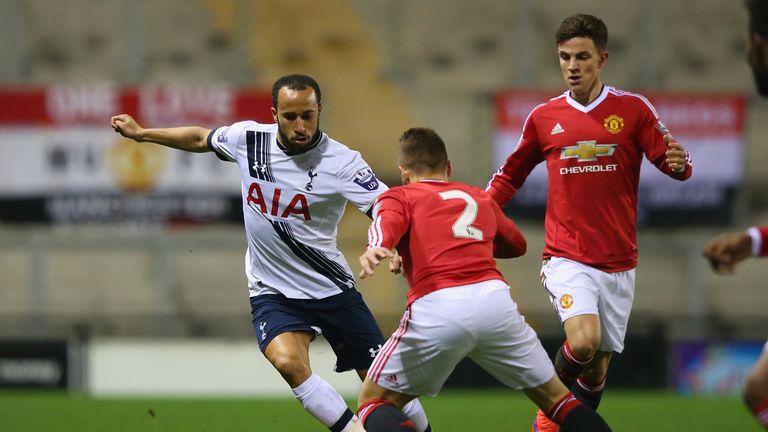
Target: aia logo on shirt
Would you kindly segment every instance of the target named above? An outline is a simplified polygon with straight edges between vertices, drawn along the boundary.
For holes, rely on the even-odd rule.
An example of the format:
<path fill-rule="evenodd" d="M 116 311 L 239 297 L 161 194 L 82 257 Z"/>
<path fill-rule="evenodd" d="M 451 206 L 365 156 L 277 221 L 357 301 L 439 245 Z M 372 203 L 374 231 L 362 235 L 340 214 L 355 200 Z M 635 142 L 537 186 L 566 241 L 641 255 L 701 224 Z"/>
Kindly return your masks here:
<path fill-rule="evenodd" d="M 261 188 L 257 182 L 250 185 L 246 201 L 248 205 L 264 214 L 269 214 L 273 216 L 279 216 L 282 218 L 287 218 L 293 214 L 302 216 L 306 222 L 311 220 L 311 216 L 308 203 L 304 194 L 298 193 L 293 196 L 287 204 L 281 199 L 282 191 L 280 188 L 275 188 L 272 197 L 268 196 Z"/>
<path fill-rule="evenodd" d="M 358 185 L 367 190 L 376 190 L 379 186 L 378 182 L 375 176 L 370 168 L 366 168 L 358 171 L 355 175 L 354 182 Z"/>

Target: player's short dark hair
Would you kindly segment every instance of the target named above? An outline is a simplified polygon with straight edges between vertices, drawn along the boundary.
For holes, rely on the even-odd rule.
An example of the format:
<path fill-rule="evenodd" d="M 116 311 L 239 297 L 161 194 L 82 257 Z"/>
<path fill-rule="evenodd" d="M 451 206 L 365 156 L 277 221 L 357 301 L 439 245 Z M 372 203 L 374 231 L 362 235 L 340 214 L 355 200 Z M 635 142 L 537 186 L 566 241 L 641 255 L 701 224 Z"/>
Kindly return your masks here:
<path fill-rule="evenodd" d="M 564 19 L 555 33 L 556 46 L 575 37 L 591 38 L 599 52 L 604 52 L 607 48 L 608 33 L 606 25 L 601 19 L 589 14 L 576 14 Z"/>
<path fill-rule="evenodd" d="M 436 173 L 440 172 L 446 168 L 448 160 L 446 148 L 442 139 L 434 130 L 429 128 L 418 127 L 406 130 L 400 138 L 400 142 L 398 156 L 398 161 L 401 166 L 417 173 Z"/>
<path fill-rule="evenodd" d="M 277 102 L 279 90 L 284 87 L 293 90 L 303 90 L 311 87 L 314 91 L 319 105 L 321 101 L 321 93 L 319 85 L 314 79 L 306 75 L 300 74 L 289 75 L 283 76 L 276 80 L 272 87 L 272 101 L 273 107 L 277 108 Z"/>
<path fill-rule="evenodd" d="M 768 38 L 768 0 L 746 0 L 745 3 L 749 13 L 749 29 L 750 33 L 755 33 Z"/>

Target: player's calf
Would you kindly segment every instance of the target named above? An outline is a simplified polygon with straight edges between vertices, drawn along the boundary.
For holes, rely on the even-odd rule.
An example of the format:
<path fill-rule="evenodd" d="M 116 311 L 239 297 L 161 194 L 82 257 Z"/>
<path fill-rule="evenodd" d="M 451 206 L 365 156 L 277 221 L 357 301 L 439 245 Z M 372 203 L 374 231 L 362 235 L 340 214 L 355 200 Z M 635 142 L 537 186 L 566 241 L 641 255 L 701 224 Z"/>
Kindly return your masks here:
<path fill-rule="evenodd" d="M 358 420 L 347 406 L 346 403 L 335 389 L 318 375 L 313 374 L 304 383 L 292 389 L 294 394 L 306 411 L 307 411 L 332 431 L 349 432 L 355 432 L 361 430 L 358 424 Z"/>
<path fill-rule="evenodd" d="M 417 432 L 415 423 L 399 409 L 389 402 L 382 400 L 370 400 L 359 407 L 358 414 L 360 419 L 364 427 L 367 432 Z"/>
<path fill-rule="evenodd" d="M 588 384 L 583 376 L 576 379 L 576 382 L 571 387 L 571 391 L 576 398 L 594 410 L 596 411 L 600 403 L 605 385 L 605 378 L 598 385 L 592 385 Z"/>
<path fill-rule="evenodd" d="M 581 359 L 576 356 L 571 349 L 567 340 L 558 350 L 555 357 L 554 366 L 558 376 L 565 386 L 569 388 L 572 387 L 576 380 L 592 359 L 592 357 Z"/>

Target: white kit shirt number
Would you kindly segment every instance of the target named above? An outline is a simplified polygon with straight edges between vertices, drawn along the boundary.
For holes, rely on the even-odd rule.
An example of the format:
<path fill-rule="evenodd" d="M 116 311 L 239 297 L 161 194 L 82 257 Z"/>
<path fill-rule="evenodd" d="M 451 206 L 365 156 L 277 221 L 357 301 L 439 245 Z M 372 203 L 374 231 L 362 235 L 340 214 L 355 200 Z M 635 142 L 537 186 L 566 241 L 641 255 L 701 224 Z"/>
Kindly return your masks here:
<path fill-rule="evenodd" d="M 439 192 L 440 197 L 445 200 L 454 199 L 462 199 L 466 204 L 464 210 L 455 222 L 452 227 L 454 237 L 459 238 L 469 238 L 477 240 L 483 240 L 483 231 L 471 226 L 477 217 L 478 209 L 477 203 L 470 195 L 463 191 L 457 190 L 449 190 L 451 191 Z"/>

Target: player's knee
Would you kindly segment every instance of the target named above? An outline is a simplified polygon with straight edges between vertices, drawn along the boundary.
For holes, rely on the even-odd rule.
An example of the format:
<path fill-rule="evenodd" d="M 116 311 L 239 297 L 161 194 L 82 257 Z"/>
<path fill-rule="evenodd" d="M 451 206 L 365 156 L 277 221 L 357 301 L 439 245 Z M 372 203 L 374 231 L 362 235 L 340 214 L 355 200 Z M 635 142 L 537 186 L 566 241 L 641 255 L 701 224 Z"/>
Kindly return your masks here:
<path fill-rule="evenodd" d="M 272 359 L 272 363 L 275 368 L 291 386 L 293 388 L 298 386 L 311 376 L 312 372 L 308 364 L 297 357 L 285 355 L 279 355 Z"/>
<path fill-rule="evenodd" d="M 593 335 L 585 333 L 581 333 L 575 337 L 568 337 L 568 344 L 572 352 L 577 359 L 582 360 L 592 359 L 599 347 L 600 339 L 599 335 Z"/>

